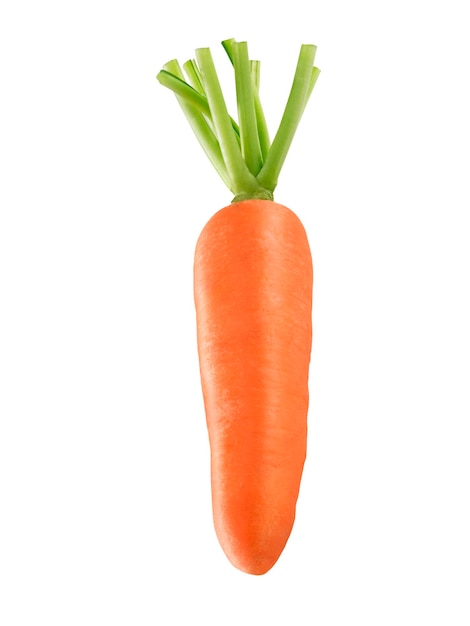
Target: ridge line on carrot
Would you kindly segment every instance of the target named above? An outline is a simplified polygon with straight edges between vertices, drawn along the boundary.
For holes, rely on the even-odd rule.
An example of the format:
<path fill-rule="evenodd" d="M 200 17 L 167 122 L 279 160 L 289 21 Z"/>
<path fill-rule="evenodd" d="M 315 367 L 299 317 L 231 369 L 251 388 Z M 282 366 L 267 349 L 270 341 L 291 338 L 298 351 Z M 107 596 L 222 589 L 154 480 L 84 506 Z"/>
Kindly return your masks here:
<path fill-rule="evenodd" d="M 168 62 L 156 77 L 161 84 L 173 91 L 199 142 L 233 196 L 231 204 L 217 211 L 203 228 L 197 242 L 194 258 L 194 291 L 198 353 L 203 397 L 211 454 L 211 486 L 214 527 L 222 549 L 234 567 L 253 575 L 263 575 L 271 569 L 281 555 L 292 530 L 306 452 L 309 397 L 308 379 L 312 340 L 312 307 L 313 267 L 311 253 L 305 230 L 296 213 L 274 201 L 274 192 L 283 165 L 320 71 L 314 64 L 316 47 L 308 43 L 301 46 L 292 85 L 278 129 L 271 143 L 259 92 L 260 62 L 249 59 L 247 43 L 226 39 L 222 44 L 233 67 L 235 81 L 238 122 L 230 116 L 209 48 L 197 48 L 196 58 L 185 62 L 182 70 L 176 60 Z"/>

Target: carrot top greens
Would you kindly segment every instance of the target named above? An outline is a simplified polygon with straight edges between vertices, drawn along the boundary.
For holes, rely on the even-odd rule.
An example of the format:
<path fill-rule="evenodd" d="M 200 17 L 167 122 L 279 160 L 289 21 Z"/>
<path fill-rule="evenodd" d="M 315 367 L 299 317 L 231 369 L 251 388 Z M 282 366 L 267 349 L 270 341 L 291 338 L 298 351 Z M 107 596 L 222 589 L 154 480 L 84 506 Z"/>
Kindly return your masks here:
<path fill-rule="evenodd" d="M 227 108 L 209 47 L 196 49 L 196 59 L 187 61 L 182 68 L 176 59 L 166 63 L 157 76 L 160 83 L 173 91 L 203 149 L 224 182 L 234 195 L 233 202 L 253 198 L 272 199 L 279 175 L 303 113 L 320 71 L 313 63 L 317 46 L 305 44 L 301 47 L 292 86 L 278 130 L 271 143 L 259 94 L 260 63 L 249 59 L 247 43 L 229 39 L 221 42 L 234 68 L 238 122 L 231 117 Z"/>

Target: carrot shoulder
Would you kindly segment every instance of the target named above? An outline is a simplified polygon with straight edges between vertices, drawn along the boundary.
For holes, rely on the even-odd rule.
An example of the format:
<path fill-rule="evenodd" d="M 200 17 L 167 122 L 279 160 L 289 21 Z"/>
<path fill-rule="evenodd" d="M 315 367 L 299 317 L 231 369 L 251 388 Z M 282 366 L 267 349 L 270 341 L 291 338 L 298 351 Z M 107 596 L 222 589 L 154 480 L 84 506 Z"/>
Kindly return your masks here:
<path fill-rule="evenodd" d="M 273 194 L 282 165 L 319 71 L 313 67 L 315 46 L 302 46 L 292 88 L 279 129 L 271 144 L 259 97 L 259 63 L 249 61 L 246 44 L 228 40 L 223 43 L 234 66 L 237 91 L 238 123 L 228 114 L 208 48 L 197 50 L 197 59 L 185 64 L 189 84 L 175 61 L 167 64 L 160 82 L 174 90 L 200 142 L 222 178 L 235 196 L 232 204 L 218 211 L 203 228 L 196 246 L 194 266 L 194 291 L 200 371 L 211 453 L 211 481 L 214 524 L 220 544 L 232 565 L 245 572 L 258 575 L 266 573 L 279 558 L 292 530 L 307 445 L 308 377 L 312 338 L 312 297 L 313 271 L 311 254 L 305 230 L 298 217 L 288 208 L 273 201 Z"/>

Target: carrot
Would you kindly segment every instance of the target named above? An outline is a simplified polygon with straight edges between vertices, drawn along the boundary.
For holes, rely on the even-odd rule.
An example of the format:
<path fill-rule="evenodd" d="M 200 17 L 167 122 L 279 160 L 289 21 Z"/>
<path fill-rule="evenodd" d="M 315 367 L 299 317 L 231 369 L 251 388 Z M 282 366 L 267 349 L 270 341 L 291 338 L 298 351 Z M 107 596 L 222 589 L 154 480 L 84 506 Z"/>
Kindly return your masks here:
<path fill-rule="evenodd" d="M 209 48 L 196 50 L 196 59 L 183 64 L 187 79 L 176 60 L 168 63 L 156 78 L 165 86 L 172 89 L 207 155 L 234 196 L 232 203 L 216 213 L 204 227 L 197 242 L 194 263 L 194 293 L 196 312 L 198 349 L 202 388 L 211 453 L 211 480 L 214 526 L 223 551 L 234 566 L 247 573 L 261 576 L 273 567 L 283 550 L 293 527 L 307 445 L 308 378 L 312 339 L 312 297 L 313 271 L 311 254 L 305 230 L 297 216 L 288 208 L 274 201 L 273 194 L 282 166 L 319 72 L 314 66 L 315 46 L 302 45 L 292 87 L 276 136 L 270 142 L 259 94 L 259 62 L 249 61 L 247 44 L 230 39 L 222 43 L 234 67 L 238 110 L 238 122 L 229 116 Z"/>

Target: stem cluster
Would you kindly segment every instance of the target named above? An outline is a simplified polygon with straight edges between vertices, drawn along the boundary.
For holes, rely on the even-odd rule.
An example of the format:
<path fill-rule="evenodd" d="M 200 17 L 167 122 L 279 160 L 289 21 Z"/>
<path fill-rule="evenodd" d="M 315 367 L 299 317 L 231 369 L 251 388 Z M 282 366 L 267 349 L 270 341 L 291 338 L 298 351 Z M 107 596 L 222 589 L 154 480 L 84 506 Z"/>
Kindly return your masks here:
<path fill-rule="evenodd" d="M 160 83 L 173 91 L 199 142 L 222 179 L 235 196 L 234 201 L 243 199 L 256 198 L 272 199 L 278 178 L 299 123 L 320 71 L 313 63 L 317 46 L 306 44 L 301 46 L 292 86 L 278 130 L 271 143 L 259 93 L 260 75 L 260 63 L 249 59 L 247 43 L 229 39 L 221 42 L 234 68 L 238 122 L 231 117 L 227 108 L 211 53 L 209 48 L 196 49 L 196 58 L 185 62 L 182 68 L 176 59 L 166 63 L 157 76 Z"/>

